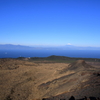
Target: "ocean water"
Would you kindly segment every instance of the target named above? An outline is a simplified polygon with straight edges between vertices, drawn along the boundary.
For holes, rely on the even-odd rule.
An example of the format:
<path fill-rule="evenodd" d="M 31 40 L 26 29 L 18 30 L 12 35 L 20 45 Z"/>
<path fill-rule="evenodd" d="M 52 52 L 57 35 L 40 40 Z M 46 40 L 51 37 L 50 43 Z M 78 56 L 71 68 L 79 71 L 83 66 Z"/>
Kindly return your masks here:
<path fill-rule="evenodd" d="M 63 56 L 70 57 L 74 57 L 89 58 L 100 58 L 100 50 L 0 50 L 0 58 L 11 58 L 26 57 L 47 57 L 52 55 Z"/>

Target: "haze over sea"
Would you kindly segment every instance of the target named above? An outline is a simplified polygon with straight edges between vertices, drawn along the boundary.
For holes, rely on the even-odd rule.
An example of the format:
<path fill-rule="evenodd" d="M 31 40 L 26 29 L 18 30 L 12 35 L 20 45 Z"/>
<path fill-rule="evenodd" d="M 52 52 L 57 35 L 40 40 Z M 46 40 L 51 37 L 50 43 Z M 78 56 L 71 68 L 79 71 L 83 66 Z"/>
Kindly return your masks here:
<path fill-rule="evenodd" d="M 100 58 L 100 0 L 0 0 L 0 30 L 0 46 L 1 44 L 0 51 L 0 58 L 5 58 L 12 57 L 10 58 L 25 57 L 47 57 L 53 55 L 63 56 L 74 57 L 96 58 Z"/>
<path fill-rule="evenodd" d="M 0 58 L 11 58 L 26 57 L 47 57 L 52 55 L 63 56 L 70 57 L 74 57 L 89 58 L 100 58 L 100 50 L 0 50 Z"/>

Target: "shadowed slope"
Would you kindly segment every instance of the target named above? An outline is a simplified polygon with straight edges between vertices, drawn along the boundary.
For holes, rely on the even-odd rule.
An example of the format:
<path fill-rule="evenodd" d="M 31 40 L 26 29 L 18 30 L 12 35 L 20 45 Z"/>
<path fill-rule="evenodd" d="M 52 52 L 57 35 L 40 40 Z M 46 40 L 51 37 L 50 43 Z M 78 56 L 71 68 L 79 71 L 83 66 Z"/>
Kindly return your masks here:
<path fill-rule="evenodd" d="M 59 100 L 64 98 L 67 100 L 69 99 L 71 95 L 75 96 L 75 98 L 82 98 L 85 96 L 92 96 L 96 97 L 100 95 L 100 73 L 99 69 L 97 69 L 89 65 L 84 61 L 83 60 L 79 60 L 75 62 L 70 64 L 64 63 L 35 63 L 27 61 L 12 59 L 0 59 L 0 100 L 34 100 L 38 99 L 47 98 L 50 100 Z"/>
<path fill-rule="evenodd" d="M 75 62 L 68 65 L 68 67 L 66 67 L 62 70 L 59 71 L 60 74 L 66 73 L 68 71 L 74 71 L 75 72 L 85 70 L 91 70 L 96 69 L 94 67 L 88 64 L 83 60 L 79 60 Z"/>
<path fill-rule="evenodd" d="M 40 84 L 38 88 L 40 91 L 43 90 L 45 95 L 43 96 L 45 97 L 57 95 L 62 93 L 67 92 L 67 93 L 70 92 L 77 90 L 77 87 L 78 89 L 80 85 L 89 80 L 89 79 L 91 75 L 91 72 L 92 74 L 95 70 L 95 68 L 89 65 L 83 60 L 79 60 L 75 62 L 71 64 L 70 64 L 63 69 L 61 71 L 60 69 L 58 73 L 59 77 L 61 74 L 61 77 L 54 79 L 45 83 Z"/>
<path fill-rule="evenodd" d="M 64 76 L 65 77 L 61 78 L 60 82 L 62 82 L 62 85 L 60 85 L 58 91 L 60 90 L 59 94 L 56 95 L 45 99 L 46 100 L 68 100 L 72 94 L 76 99 L 84 98 L 81 100 L 88 100 L 90 98 L 88 97 L 93 97 L 100 98 L 100 70 L 97 69 L 89 65 L 83 60 L 79 60 L 73 63 L 68 65 L 68 67 L 64 68 L 60 73 L 60 74 L 64 74 Z M 73 74 L 65 75 L 69 70 L 74 71 L 74 73 Z M 53 90 L 53 94 L 55 92 L 58 87 L 57 87 Z M 84 97 L 85 95 L 88 99 L 85 99 Z M 64 81 L 67 80 L 69 81 Z M 63 92 L 62 90 L 63 88 Z"/>

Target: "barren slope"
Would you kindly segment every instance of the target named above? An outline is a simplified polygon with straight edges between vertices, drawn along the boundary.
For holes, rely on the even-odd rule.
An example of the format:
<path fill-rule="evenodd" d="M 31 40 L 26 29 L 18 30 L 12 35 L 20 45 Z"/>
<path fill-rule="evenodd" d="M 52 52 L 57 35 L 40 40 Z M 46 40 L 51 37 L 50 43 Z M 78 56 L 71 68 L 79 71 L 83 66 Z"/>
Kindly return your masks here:
<path fill-rule="evenodd" d="M 85 61 L 81 60 L 71 64 L 63 63 L 36 63 L 25 61 L 18 60 L 14 59 L 0 59 L 0 100 L 30 100 L 37 99 L 48 98 L 48 99 L 52 97 L 58 98 L 58 97 L 66 95 L 65 97 L 68 98 L 72 95 L 76 96 L 78 98 L 83 97 L 83 93 L 86 93 L 90 89 L 92 89 L 92 85 L 94 84 L 95 84 L 95 89 L 100 89 L 100 86 L 97 84 L 100 84 L 99 77 L 99 67 L 98 69 L 91 66 L 86 63 Z M 99 96 L 100 91 L 99 90 L 93 95 L 97 96 Z M 93 83 L 92 81 L 91 79 L 97 80 L 97 83 Z M 93 94 L 95 92 L 91 92 L 88 96 Z M 80 94 L 79 95 L 74 94 L 76 93 Z M 82 92 L 82 91 L 86 91 L 86 92 Z M 85 96 L 87 94 L 84 94 L 84 95 Z M 87 89 L 84 88 L 88 87 L 87 88 Z M 93 84 L 91 85 L 92 82 Z"/>

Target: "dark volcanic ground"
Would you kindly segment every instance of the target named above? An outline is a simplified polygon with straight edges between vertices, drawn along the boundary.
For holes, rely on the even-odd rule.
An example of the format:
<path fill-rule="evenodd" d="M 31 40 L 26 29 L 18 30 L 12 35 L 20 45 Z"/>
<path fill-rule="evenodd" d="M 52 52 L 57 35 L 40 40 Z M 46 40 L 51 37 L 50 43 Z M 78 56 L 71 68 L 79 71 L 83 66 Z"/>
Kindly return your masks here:
<path fill-rule="evenodd" d="M 12 59 L 0 59 L 0 100 L 44 100 L 72 100 L 76 99 L 89 100 L 100 100 L 100 66 L 98 61 L 98 63 L 88 62 L 87 63 L 83 60 L 79 60 L 75 62 L 71 63 L 58 63 L 50 62 L 49 64 L 49 60 L 46 64 L 46 61 L 37 62 L 31 61 L 31 63 L 29 59 L 25 58 L 24 60 Z"/>
<path fill-rule="evenodd" d="M 98 69 L 95 69 L 95 67 L 91 66 L 93 64 L 89 65 L 86 63 L 84 63 L 86 62 L 81 60 L 76 62 L 75 62 L 69 65 L 70 66 L 66 69 L 66 68 L 62 71 L 65 72 L 66 72 L 66 70 L 73 70 L 75 71 L 76 69 L 76 72 L 80 71 L 80 73 L 79 78 L 74 80 L 75 79 L 71 80 L 73 83 L 74 84 L 76 84 L 76 83 L 78 79 L 79 81 L 81 77 L 81 81 L 80 84 L 77 84 L 78 86 L 75 87 L 77 88 L 72 88 L 72 90 L 68 92 L 62 93 L 58 95 L 47 98 L 44 98 L 44 100 L 69 100 L 67 99 L 73 100 L 72 96 L 73 97 L 75 98 L 73 99 L 82 100 L 100 100 L 100 70 L 98 66 Z M 86 78 L 83 77 L 87 76 L 86 77 Z"/>

